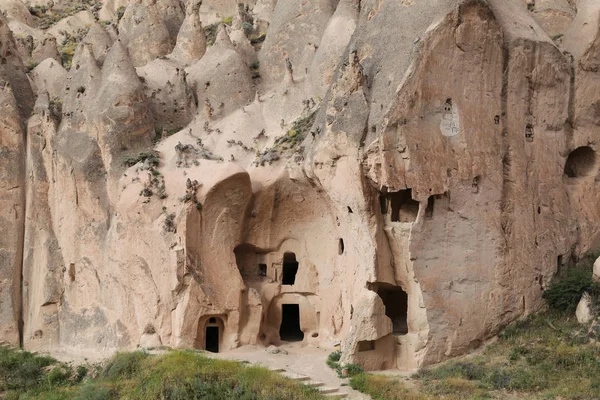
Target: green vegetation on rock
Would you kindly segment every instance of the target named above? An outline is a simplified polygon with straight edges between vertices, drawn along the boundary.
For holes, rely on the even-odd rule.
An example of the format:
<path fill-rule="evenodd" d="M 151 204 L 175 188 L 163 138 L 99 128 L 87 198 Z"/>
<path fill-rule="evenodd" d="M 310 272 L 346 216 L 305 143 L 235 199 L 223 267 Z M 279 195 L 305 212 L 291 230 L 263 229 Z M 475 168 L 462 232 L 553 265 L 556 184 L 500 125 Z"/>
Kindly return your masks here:
<path fill-rule="evenodd" d="M 5 349 L 0 349 L 0 398 L 38 400 L 62 400 L 66 399 L 87 400 L 103 400 L 122 399 L 137 400 L 170 399 L 174 400 L 205 399 L 223 400 L 236 399 L 261 400 L 291 399 L 308 400 L 324 399 L 317 389 L 306 386 L 261 367 L 247 366 L 239 362 L 212 359 L 193 351 L 173 351 L 160 355 L 150 355 L 144 352 L 118 353 L 103 366 L 73 367 L 50 358 L 37 356 L 27 352 Z"/>
<path fill-rule="evenodd" d="M 580 325 L 570 314 L 544 313 L 510 325 L 499 336 L 498 340 L 484 349 L 481 353 L 450 361 L 434 367 L 423 369 L 410 379 L 363 373 L 353 376 L 350 381 L 351 387 L 368 394 L 375 400 L 418 399 L 508 399 L 600 399 L 600 326 Z"/>
<path fill-rule="evenodd" d="M 598 303 L 598 299 L 600 299 L 600 284 L 594 283 L 592 278 L 593 272 L 593 264 L 598 255 L 596 254 L 591 254 L 582 259 L 575 267 L 567 269 L 564 276 L 559 276 L 552 280 L 548 289 L 544 292 L 543 297 L 547 302 L 550 309 L 562 312 L 574 312 L 581 297 L 586 292 L 592 295 L 594 303 Z"/>

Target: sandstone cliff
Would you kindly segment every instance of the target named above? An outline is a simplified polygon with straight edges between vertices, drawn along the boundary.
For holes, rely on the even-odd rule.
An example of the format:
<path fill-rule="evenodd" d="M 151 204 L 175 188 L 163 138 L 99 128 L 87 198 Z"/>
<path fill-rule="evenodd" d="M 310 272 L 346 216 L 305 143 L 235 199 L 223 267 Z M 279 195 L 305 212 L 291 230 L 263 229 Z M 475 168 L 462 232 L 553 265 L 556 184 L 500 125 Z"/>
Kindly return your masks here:
<path fill-rule="evenodd" d="M 115 350 L 158 344 L 225 351 L 245 344 L 277 345 L 290 339 L 330 348 L 341 340 L 344 362 L 356 362 L 368 369 L 412 369 L 473 350 L 506 324 L 543 308 L 542 291 L 557 272 L 600 243 L 597 179 L 598 167 L 600 4 L 592 0 L 246 0 L 149 0 L 92 2 L 1 0 L 0 37 L 0 142 L 2 153 L 0 272 L 0 338 L 29 349 L 70 354 L 108 354 Z"/>

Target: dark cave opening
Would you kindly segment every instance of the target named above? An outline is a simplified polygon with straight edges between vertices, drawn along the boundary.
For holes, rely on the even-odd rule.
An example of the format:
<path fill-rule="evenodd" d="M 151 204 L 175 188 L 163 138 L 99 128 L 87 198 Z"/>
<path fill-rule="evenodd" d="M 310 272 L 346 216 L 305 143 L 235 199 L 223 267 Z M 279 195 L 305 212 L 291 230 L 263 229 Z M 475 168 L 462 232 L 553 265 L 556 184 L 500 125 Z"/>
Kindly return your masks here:
<path fill-rule="evenodd" d="M 282 304 L 282 319 L 279 332 L 281 340 L 290 342 L 297 341 L 302 341 L 304 338 L 304 334 L 300 328 L 300 312 L 298 304 Z"/>
<path fill-rule="evenodd" d="M 282 285 L 294 285 L 297 272 L 298 271 L 299 263 L 297 262 L 295 253 L 291 253 L 285 252 L 283 259 L 283 268 Z"/>

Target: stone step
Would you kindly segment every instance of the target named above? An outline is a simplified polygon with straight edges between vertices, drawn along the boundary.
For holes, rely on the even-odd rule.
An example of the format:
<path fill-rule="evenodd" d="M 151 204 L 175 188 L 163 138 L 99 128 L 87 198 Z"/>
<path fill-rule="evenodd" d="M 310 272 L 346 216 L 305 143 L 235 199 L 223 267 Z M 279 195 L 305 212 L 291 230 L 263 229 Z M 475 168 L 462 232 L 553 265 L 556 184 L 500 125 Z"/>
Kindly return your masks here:
<path fill-rule="evenodd" d="M 319 387 L 318 390 L 323 394 L 332 394 L 338 392 L 339 392 L 339 388 L 335 387 Z"/>
<path fill-rule="evenodd" d="M 347 398 L 348 394 L 349 393 L 341 392 L 335 392 L 337 393 L 333 393 L 325 394 L 325 397 L 335 399 L 340 399 Z"/>
<path fill-rule="evenodd" d="M 325 383 L 316 381 L 310 380 L 302 382 L 307 386 L 309 386 L 317 388 L 324 386 L 324 384 Z"/>
<path fill-rule="evenodd" d="M 268 367 L 269 371 L 274 372 L 285 372 L 285 369 L 281 368 L 273 367 Z"/>
<path fill-rule="evenodd" d="M 282 372 L 281 375 L 290 379 L 296 380 L 301 382 L 310 380 L 310 378 L 309 376 L 297 374 L 289 372 Z"/>

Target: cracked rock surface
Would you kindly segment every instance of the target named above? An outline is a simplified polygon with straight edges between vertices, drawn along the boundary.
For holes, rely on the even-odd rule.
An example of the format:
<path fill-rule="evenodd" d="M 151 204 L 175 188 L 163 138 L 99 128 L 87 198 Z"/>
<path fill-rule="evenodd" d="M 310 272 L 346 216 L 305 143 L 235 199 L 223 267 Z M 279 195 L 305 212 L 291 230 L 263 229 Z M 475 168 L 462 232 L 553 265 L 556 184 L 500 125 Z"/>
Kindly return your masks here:
<path fill-rule="evenodd" d="M 543 309 L 542 292 L 557 272 L 600 244 L 598 128 L 600 124 L 600 3 L 593 0 L 304 0 L 136 0 L 86 1 L 0 0 L 0 228 L 0 339 L 38 351 L 96 356 L 122 349 L 159 345 L 224 351 L 248 344 L 275 345 L 295 340 L 329 349 L 341 342 L 343 363 L 360 363 L 366 370 L 394 369 L 410 370 L 470 352 L 512 321 Z"/>

